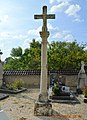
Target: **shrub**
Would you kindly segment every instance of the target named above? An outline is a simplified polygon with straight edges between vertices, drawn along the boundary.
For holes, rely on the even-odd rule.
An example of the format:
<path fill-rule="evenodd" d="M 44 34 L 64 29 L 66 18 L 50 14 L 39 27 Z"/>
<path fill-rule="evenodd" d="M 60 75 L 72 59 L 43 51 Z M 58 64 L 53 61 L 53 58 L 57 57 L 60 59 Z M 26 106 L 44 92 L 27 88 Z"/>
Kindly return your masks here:
<path fill-rule="evenodd" d="M 87 87 L 83 92 L 85 97 L 87 97 Z"/>
<path fill-rule="evenodd" d="M 60 91 L 59 90 L 59 89 L 56 84 L 55 82 L 54 85 L 52 89 L 53 95 L 58 95 Z"/>
<path fill-rule="evenodd" d="M 6 85 L 7 88 L 11 90 L 21 89 L 19 88 L 23 87 L 23 81 L 21 80 L 15 80 L 13 83 L 9 84 Z"/>

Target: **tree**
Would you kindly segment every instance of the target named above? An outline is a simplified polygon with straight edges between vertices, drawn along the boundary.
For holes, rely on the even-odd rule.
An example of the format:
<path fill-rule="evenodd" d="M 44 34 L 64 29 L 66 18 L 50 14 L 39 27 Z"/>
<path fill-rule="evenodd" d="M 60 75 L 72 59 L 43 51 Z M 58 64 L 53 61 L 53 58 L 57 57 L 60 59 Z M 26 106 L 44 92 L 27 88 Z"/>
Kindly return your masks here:
<path fill-rule="evenodd" d="M 13 57 L 20 57 L 22 54 L 22 48 L 20 47 L 16 48 L 12 48 L 10 56 L 11 55 Z"/>
<path fill-rule="evenodd" d="M 84 44 L 80 45 L 76 43 L 78 42 L 74 41 L 72 42 L 51 42 L 53 43 L 49 44 L 48 53 L 48 68 L 51 69 L 57 70 L 66 69 L 79 69 L 80 65 L 79 67 L 80 60 L 81 61 L 82 57 L 82 55 L 84 59 L 84 55 L 82 53 L 86 52 L 84 50 L 84 49 L 86 45 L 85 44 L 83 45 Z M 87 58 L 86 55 L 85 57 Z"/>
<path fill-rule="evenodd" d="M 48 58 L 48 69 L 51 70 L 64 70 L 69 69 L 67 70 L 72 69 L 80 69 L 80 64 L 81 60 L 84 60 L 84 62 L 87 58 L 87 50 L 84 48 L 86 48 L 86 44 L 80 44 L 82 45 L 77 44 L 77 42 L 76 41 L 70 42 L 62 42 L 58 41 L 56 42 L 54 41 L 49 44 L 48 45 L 48 52 L 47 50 Z M 39 41 L 35 41 L 35 39 L 33 39 L 32 42 L 31 42 L 29 47 L 24 50 L 24 53 L 22 53 L 22 49 L 21 47 L 15 48 L 14 47 L 11 51 L 11 57 L 6 58 L 4 66 L 5 71 L 6 70 L 36 70 L 34 69 L 39 70 L 41 69 L 41 43 Z M 87 64 L 87 61 L 86 62 Z"/>
<path fill-rule="evenodd" d="M 41 45 L 37 40 L 36 42 L 34 38 L 33 40 L 30 44 L 30 68 L 33 69 L 40 69 L 41 63 Z"/>

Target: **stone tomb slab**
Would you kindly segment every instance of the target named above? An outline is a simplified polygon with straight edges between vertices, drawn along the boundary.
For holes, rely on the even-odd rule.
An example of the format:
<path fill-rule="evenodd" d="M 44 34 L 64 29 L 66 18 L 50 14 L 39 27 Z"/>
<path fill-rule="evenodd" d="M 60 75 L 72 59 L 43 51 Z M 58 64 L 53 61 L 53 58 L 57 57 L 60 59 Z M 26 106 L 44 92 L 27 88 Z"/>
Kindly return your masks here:
<path fill-rule="evenodd" d="M 9 95 L 1 93 L 0 94 L 0 100 L 2 100 L 8 97 L 9 97 Z"/>
<path fill-rule="evenodd" d="M 60 100 L 74 100 L 74 96 L 72 99 L 70 96 L 52 96 L 51 99 Z"/>
<path fill-rule="evenodd" d="M 3 110 L 0 110 L 0 120 L 10 120 Z"/>
<path fill-rule="evenodd" d="M 20 93 L 27 90 L 27 88 L 20 88 L 22 89 L 14 90 L 2 89 L 0 89 L 0 92 L 3 93 L 8 93 L 15 94 Z"/>

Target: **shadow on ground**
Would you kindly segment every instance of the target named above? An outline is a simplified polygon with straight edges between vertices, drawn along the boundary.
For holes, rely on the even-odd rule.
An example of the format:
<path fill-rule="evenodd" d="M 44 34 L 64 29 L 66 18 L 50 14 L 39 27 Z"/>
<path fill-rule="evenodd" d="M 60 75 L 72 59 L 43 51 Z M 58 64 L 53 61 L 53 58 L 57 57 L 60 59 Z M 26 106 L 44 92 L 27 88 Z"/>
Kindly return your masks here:
<path fill-rule="evenodd" d="M 61 114 L 54 110 L 53 109 L 53 113 L 52 116 L 35 116 L 41 120 L 69 120 L 68 117 L 69 116 L 63 115 Z"/>

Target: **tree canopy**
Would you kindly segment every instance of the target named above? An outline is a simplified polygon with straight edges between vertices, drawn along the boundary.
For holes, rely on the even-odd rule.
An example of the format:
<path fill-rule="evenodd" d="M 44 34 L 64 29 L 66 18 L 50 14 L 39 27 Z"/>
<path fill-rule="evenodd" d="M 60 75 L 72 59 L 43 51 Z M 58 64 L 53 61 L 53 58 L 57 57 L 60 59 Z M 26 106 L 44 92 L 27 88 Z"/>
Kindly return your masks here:
<path fill-rule="evenodd" d="M 56 42 L 54 41 L 48 44 L 48 52 L 47 50 L 48 58 L 48 69 L 51 70 L 55 70 L 78 69 L 80 68 L 80 64 L 81 60 L 84 60 L 86 64 L 87 63 L 86 58 L 87 60 L 87 50 L 84 48 L 86 48 L 86 44 L 83 44 L 79 45 L 76 41 L 70 42 L 62 42 L 58 41 Z M 40 70 L 41 66 L 41 43 L 39 41 L 35 41 L 35 39 L 33 39 L 32 42 L 31 42 L 29 47 L 24 50 L 24 54 L 22 51 L 23 51 L 21 47 L 16 48 L 12 48 L 11 52 L 11 56 L 5 59 L 4 69 L 7 70 Z"/>

